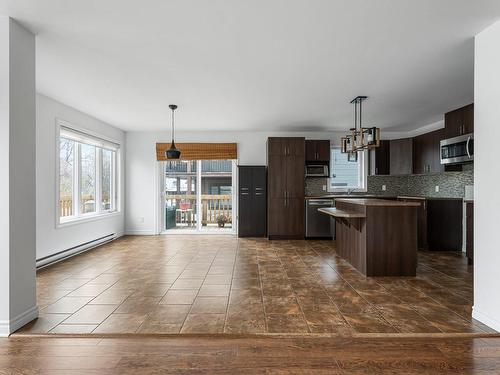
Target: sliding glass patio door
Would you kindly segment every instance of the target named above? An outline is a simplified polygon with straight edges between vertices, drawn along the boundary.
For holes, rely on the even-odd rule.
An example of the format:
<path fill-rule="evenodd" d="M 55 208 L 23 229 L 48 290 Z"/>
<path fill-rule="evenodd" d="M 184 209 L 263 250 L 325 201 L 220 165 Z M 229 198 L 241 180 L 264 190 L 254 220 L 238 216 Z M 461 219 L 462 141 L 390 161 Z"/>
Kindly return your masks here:
<path fill-rule="evenodd" d="M 196 161 L 163 161 L 162 175 L 163 187 L 162 218 L 163 232 L 170 233 L 204 232 L 219 233 L 229 233 L 234 232 L 234 212 L 233 207 L 235 200 L 233 186 L 234 182 L 235 160 L 198 160 Z"/>

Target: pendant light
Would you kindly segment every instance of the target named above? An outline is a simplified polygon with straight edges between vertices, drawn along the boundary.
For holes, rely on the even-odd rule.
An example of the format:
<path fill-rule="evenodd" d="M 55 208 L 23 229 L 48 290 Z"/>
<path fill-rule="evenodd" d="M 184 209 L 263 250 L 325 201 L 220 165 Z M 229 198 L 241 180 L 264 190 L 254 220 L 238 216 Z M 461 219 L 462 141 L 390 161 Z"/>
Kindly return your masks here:
<path fill-rule="evenodd" d="M 172 140 L 170 148 L 165 152 L 166 158 L 169 159 L 179 159 L 181 154 L 181 152 L 176 148 L 174 140 L 175 133 L 174 122 L 174 112 L 176 108 L 177 110 L 177 105 L 173 104 L 169 105 L 169 107 L 172 111 L 171 116 L 172 129 L 171 130 Z"/>
<path fill-rule="evenodd" d="M 358 96 L 351 101 L 354 106 L 354 127 L 350 129 L 350 133 L 344 137 L 341 138 L 341 152 L 351 154 L 369 149 L 375 148 L 380 146 L 380 128 L 372 127 L 365 128 L 362 124 L 362 102 L 367 99 L 367 96 Z M 353 160 L 356 158 L 349 158 Z"/>

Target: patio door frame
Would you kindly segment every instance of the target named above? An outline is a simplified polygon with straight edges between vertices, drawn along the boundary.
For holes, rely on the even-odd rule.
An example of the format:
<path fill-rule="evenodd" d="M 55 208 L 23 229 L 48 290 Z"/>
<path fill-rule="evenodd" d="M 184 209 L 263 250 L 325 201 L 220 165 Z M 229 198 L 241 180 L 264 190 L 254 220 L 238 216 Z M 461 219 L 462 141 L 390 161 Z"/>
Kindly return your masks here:
<path fill-rule="evenodd" d="M 208 231 L 203 230 L 201 215 L 202 201 L 201 194 L 202 181 L 201 160 L 196 160 L 197 165 L 196 180 L 196 213 L 197 217 L 196 224 L 196 228 L 191 230 L 187 229 L 179 230 L 169 230 L 165 229 L 166 225 L 165 208 L 166 197 L 165 188 L 165 164 L 168 161 L 157 161 L 157 171 L 156 175 L 158 180 L 156 184 L 157 190 L 157 201 L 155 205 L 157 218 L 156 231 L 157 234 L 195 234 L 236 235 L 237 231 L 237 187 L 238 159 L 231 160 L 232 164 L 231 170 L 232 202 L 232 225 L 231 230 L 226 232 Z"/>

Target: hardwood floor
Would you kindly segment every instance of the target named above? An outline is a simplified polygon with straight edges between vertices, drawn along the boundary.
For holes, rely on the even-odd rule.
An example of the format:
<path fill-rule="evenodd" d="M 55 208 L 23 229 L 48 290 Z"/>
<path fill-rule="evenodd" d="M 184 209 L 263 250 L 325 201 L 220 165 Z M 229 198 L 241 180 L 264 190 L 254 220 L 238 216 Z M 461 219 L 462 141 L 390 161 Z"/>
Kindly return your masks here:
<path fill-rule="evenodd" d="M 148 237 L 125 237 L 96 249 L 43 269 L 37 275 L 37 289 L 40 318 L 19 330 L 15 335 L 39 333 L 104 334 L 134 333 L 159 334 L 237 333 L 242 334 L 304 334 L 321 333 L 347 336 L 363 334 L 412 334 L 479 333 L 492 332 L 488 328 L 471 318 L 472 284 L 472 269 L 462 254 L 448 253 L 419 253 L 417 277 L 366 278 L 335 254 L 335 243 L 331 241 L 269 241 L 265 239 L 239 239 L 233 236 L 208 235 L 204 236 L 177 235 Z"/>
<path fill-rule="evenodd" d="M 498 374 L 500 367 L 500 338 L 448 338 L 444 339 L 428 338 L 423 339 L 393 338 L 389 340 L 382 338 L 363 339 L 357 338 L 315 338 L 311 337 L 293 338 L 277 338 L 267 337 L 239 338 L 231 336 L 203 337 L 181 336 L 172 337 L 84 338 L 58 338 L 54 337 L 36 338 L 18 337 L 0 340 L 0 374 L 58 375 L 197 374 L 260 374 L 265 375 L 298 374 L 360 375 L 395 374 L 418 375 L 433 374 Z"/>

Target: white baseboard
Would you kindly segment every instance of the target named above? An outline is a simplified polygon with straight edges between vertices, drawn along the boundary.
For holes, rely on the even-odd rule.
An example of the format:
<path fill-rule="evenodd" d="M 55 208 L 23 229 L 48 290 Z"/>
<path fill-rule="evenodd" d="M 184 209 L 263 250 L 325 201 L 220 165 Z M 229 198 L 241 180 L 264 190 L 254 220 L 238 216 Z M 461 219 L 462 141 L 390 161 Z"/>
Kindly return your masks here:
<path fill-rule="evenodd" d="M 151 230 L 126 230 L 125 233 L 125 235 L 135 235 L 139 236 L 141 235 L 148 236 L 152 236 L 157 234 L 155 231 Z"/>
<path fill-rule="evenodd" d="M 14 332 L 20 328 L 38 317 L 38 306 L 33 306 L 33 307 L 13 318 L 7 321 L 0 321 L 0 337 L 7 337 Z"/>
<path fill-rule="evenodd" d="M 474 307 L 473 306 L 472 317 L 477 320 L 500 333 L 500 321 L 486 314 L 485 314 Z"/>

